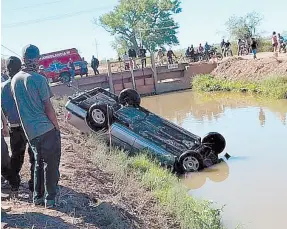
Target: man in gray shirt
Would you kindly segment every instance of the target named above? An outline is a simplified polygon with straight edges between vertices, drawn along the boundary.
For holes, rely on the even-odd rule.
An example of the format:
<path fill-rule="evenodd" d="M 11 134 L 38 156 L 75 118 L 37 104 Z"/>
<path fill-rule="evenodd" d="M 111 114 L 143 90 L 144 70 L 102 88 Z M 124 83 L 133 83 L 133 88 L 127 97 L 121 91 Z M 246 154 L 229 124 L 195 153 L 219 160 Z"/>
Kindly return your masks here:
<path fill-rule="evenodd" d="M 25 68 L 14 76 L 11 82 L 11 86 L 12 92 L 23 127 L 28 140 L 34 153 L 35 161 L 34 186 L 33 201 L 35 205 L 41 205 L 45 204 L 45 207 L 50 208 L 55 206 L 55 199 L 57 192 L 57 188 L 59 177 L 59 166 L 61 154 L 61 138 L 58 124 L 54 109 L 50 99 L 53 95 L 52 94 L 46 78 L 38 73 L 39 61 L 40 53 L 38 48 L 33 45 L 27 45 L 23 51 L 23 59 L 25 64 Z"/>

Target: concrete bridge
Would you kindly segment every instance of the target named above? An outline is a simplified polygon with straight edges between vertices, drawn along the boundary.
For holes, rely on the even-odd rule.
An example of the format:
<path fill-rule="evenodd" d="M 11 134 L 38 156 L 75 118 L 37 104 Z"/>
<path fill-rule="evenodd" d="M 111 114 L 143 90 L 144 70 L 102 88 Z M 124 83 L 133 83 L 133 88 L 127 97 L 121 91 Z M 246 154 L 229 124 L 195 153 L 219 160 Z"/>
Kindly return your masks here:
<path fill-rule="evenodd" d="M 212 70 L 216 68 L 217 64 L 215 63 L 193 63 L 189 64 L 185 63 L 161 66 L 155 66 L 154 61 L 152 61 L 152 66 L 148 68 L 132 70 L 128 70 L 120 72 L 111 72 L 111 63 L 108 61 L 108 70 L 107 74 L 101 74 L 99 75 L 81 78 L 77 80 L 72 85 L 80 90 L 88 90 L 97 87 L 101 87 L 107 89 L 118 95 L 120 91 L 126 88 L 133 88 L 140 94 L 144 96 L 145 95 L 159 94 L 174 91 L 189 89 L 191 88 L 191 83 L 192 77 L 198 74 L 207 74 L 212 72 Z M 58 96 L 69 96 L 75 93 L 75 89 L 68 87 L 64 84 L 58 83 L 60 84 L 55 84 L 51 87 L 54 94 Z"/>

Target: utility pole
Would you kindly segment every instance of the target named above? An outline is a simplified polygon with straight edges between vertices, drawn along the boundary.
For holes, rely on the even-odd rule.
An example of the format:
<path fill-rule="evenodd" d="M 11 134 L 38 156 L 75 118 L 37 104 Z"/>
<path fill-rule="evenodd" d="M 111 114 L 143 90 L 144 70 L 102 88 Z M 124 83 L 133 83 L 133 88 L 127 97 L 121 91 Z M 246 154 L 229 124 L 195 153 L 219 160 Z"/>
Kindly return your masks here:
<path fill-rule="evenodd" d="M 96 38 L 95 38 L 96 52 L 97 60 L 98 58 L 98 44 Z"/>

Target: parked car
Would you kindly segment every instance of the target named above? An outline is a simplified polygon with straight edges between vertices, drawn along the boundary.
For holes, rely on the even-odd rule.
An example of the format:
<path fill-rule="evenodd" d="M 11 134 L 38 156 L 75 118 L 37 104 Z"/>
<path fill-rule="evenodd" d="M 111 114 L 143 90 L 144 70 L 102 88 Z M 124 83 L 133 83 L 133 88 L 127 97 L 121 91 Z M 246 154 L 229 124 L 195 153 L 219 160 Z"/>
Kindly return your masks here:
<path fill-rule="evenodd" d="M 82 59 L 78 52 L 76 48 L 70 48 L 72 49 L 68 49 L 49 53 L 43 54 L 40 57 L 39 63 L 40 67 L 39 68 L 40 74 L 44 75 L 49 81 L 55 82 L 60 81 L 65 82 L 69 82 L 70 80 L 70 74 L 67 67 L 67 62 L 68 64 L 70 57 L 74 63 L 75 67 L 75 75 L 80 75 L 81 73 L 81 69 Z"/>
<path fill-rule="evenodd" d="M 155 114 L 140 106 L 141 99 L 138 93 L 132 89 L 125 89 L 117 96 L 102 88 L 95 88 L 70 97 L 65 106 L 67 110 L 66 118 L 69 123 L 83 132 L 87 132 L 92 131 L 96 132 L 110 127 L 110 136 L 113 144 L 121 147 L 133 153 L 147 150 L 153 156 L 159 160 L 162 164 L 173 167 L 175 171 L 182 173 L 189 172 L 194 172 L 210 166 L 218 162 L 218 156 L 225 148 L 226 143 L 224 137 L 220 134 L 215 132 L 209 133 L 203 138 L 191 133 L 186 130 Z"/>

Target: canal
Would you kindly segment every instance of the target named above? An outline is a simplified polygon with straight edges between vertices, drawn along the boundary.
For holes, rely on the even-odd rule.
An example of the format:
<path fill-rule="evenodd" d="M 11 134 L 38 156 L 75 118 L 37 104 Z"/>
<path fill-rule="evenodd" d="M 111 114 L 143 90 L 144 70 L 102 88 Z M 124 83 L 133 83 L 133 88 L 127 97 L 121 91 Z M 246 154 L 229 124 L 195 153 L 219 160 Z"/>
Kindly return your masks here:
<path fill-rule="evenodd" d="M 227 142 L 226 151 L 233 157 L 220 164 L 199 173 L 187 174 L 181 181 L 190 189 L 189 194 L 197 198 L 212 200 L 216 206 L 224 206 L 223 213 L 223 221 L 227 228 L 235 228 L 238 224 L 244 228 L 257 229 L 286 228 L 287 204 L 287 119 L 287 100 L 270 101 L 266 99 L 257 98 L 250 95 L 229 93 L 198 94 L 188 91 L 143 98 L 142 105 L 151 111 L 171 121 L 200 136 L 204 136 L 208 132 L 217 131 L 225 136 Z"/>

